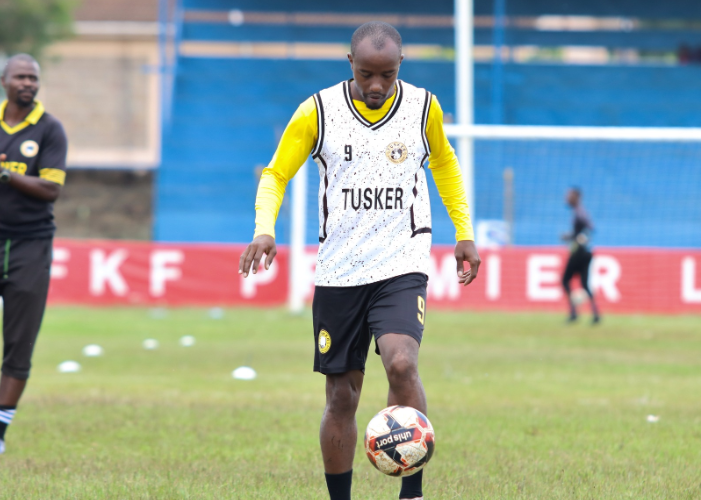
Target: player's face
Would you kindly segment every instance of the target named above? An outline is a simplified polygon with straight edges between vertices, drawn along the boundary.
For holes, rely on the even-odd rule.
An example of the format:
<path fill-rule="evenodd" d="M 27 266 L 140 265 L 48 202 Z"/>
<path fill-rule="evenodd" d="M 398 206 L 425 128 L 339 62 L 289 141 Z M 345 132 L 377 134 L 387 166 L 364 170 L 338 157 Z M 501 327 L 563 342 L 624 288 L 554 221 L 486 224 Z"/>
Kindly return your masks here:
<path fill-rule="evenodd" d="M 3 86 L 7 95 L 8 101 L 13 102 L 22 107 L 26 107 L 31 106 L 40 88 L 38 65 L 32 62 L 19 60 L 12 62 L 7 69 L 6 74 L 2 79 Z"/>
<path fill-rule="evenodd" d="M 566 197 L 566 202 L 569 206 L 574 207 L 578 204 L 579 198 L 579 197 L 576 191 L 572 190 L 568 190 Z"/>
<path fill-rule="evenodd" d="M 366 38 L 357 45 L 355 55 L 348 54 L 354 78 L 354 86 L 359 98 L 371 109 L 379 109 L 394 94 L 394 88 L 403 56 L 395 43 L 388 39 L 383 48 L 379 50 L 375 49 L 370 39 Z"/>

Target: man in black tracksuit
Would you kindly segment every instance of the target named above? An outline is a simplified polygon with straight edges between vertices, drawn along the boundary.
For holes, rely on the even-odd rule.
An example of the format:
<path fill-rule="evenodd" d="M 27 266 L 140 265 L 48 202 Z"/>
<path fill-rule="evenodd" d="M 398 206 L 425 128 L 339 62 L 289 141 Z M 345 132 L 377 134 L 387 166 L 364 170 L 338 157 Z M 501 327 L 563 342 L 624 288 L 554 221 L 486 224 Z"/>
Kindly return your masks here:
<path fill-rule="evenodd" d="M 53 203 L 58 197 L 65 180 L 67 140 L 61 123 L 46 112 L 41 102 L 35 100 L 39 87 L 39 65 L 31 56 L 20 54 L 9 59 L 3 71 L 1 81 L 8 99 L 0 104 L 0 295 L 3 300 L 3 356 L 0 383 L 0 454 L 5 450 L 5 432 L 13 417 L 30 372 L 32 354 L 42 321 L 48 292 L 52 254 L 52 241 L 55 228 L 53 221 Z"/>
<path fill-rule="evenodd" d="M 569 241 L 571 245 L 571 252 L 562 279 L 563 286 L 568 297 L 570 312 L 568 321 L 572 322 L 577 319 L 577 310 L 571 294 L 570 283 L 575 274 L 579 274 L 582 287 L 590 299 L 593 317 L 593 323 L 598 323 L 600 318 L 594 298 L 589 286 L 589 269 L 593 255 L 588 246 L 588 233 L 593 230 L 593 226 L 581 203 L 582 194 L 580 188 L 572 188 L 567 191 L 566 200 L 568 205 L 573 209 L 574 215 L 572 232 L 562 236 L 564 241 Z"/>

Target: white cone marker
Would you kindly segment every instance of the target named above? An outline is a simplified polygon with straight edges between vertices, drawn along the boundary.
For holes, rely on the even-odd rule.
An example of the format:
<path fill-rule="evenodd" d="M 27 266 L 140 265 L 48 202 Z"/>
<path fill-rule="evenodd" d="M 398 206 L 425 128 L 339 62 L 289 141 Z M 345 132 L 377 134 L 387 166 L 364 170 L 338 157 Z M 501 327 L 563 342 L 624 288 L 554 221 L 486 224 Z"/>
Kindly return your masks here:
<path fill-rule="evenodd" d="M 57 368 L 60 373 L 76 373 L 81 370 L 81 366 L 78 362 L 69 360 L 70 361 L 65 361 L 59 364 Z"/>
<path fill-rule="evenodd" d="M 143 348 L 147 350 L 154 350 L 158 348 L 159 344 L 158 340 L 154 339 L 147 339 L 143 341 Z"/>
<path fill-rule="evenodd" d="M 179 342 L 181 346 L 185 347 L 189 347 L 194 345 L 195 344 L 195 340 L 194 336 L 188 335 L 181 337 Z"/>
<path fill-rule="evenodd" d="M 91 344 L 85 346 L 82 351 L 83 355 L 87 357 L 98 357 L 104 355 L 104 349 L 100 346 L 95 344 Z"/>
<path fill-rule="evenodd" d="M 244 366 L 235 369 L 232 373 L 232 378 L 240 380 L 254 380 L 257 376 L 255 370 L 250 367 Z"/>

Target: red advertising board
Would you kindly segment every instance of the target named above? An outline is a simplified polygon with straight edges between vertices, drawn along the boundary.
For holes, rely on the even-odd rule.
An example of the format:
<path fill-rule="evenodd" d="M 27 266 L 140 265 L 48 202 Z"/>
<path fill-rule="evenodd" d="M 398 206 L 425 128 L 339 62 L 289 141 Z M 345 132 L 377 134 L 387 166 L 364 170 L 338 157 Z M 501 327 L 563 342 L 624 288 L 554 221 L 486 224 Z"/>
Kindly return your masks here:
<path fill-rule="evenodd" d="M 167 244 L 59 239 L 55 241 L 50 302 L 54 304 L 209 306 L 273 306 L 286 304 L 289 287 L 289 263 L 287 247 L 281 247 L 272 269 L 242 279 L 238 274 L 238 261 L 244 245 L 186 244 Z M 433 246 L 428 295 L 430 307 L 447 309 L 500 310 L 564 310 L 565 298 L 559 280 L 567 258 L 567 250 L 559 247 L 519 247 L 481 250 L 482 263 L 477 280 L 465 289 L 458 282 L 452 246 Z M 701 250 L 606 248 L 598 248 L 590 272 L 590 283 L 604 312 L 649 313 L 677 314 L 684 313 L 701 314 Z M 301 273 L 305 282 L 295 284 L 310 300 L 313 294 L 313 277 L 316 249 L 310 247 Z"/>

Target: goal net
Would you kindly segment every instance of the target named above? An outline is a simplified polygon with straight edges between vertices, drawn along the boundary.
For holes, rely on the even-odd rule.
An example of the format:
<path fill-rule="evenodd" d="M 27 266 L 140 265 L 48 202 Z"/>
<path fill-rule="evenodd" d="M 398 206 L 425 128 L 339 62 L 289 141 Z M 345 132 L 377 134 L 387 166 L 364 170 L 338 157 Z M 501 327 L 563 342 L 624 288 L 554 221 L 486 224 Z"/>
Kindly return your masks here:
<path fill-rule="evenodd" d="M 446 126 L 448 134 L 457 140 L 468 140 L 473 142 L 473 171 L 474 211 L 476 223 L 487 220 L 504 220 L 510 223 L 511 243 L 517 245 L 547 245 L 559 243 L 559 235 L 569 227 L 570 215 L 564 200 L 566 188 L 576 186 L 582 190 L 584 207 L 590 214 L 596 227 L 594 237 L 597 244 L 609 246 L 676 247 L 701 247 L 701 231 L 692 231 L 701 222 L 701 207 L 697 201 L 701 193 L 701 129 L 659 128 L 502 126 Z"/>
<path fill-rule="evenodd" d="M 466 181 L 475 198 L 471 210 L 479 247 L 547 247 L 561 245 L 560 235 L 571 230 L 572 213 L 565 203 L 565 193 L 569 187 L 578 187 L 583 195 L 582 201 L 595 226 L 591 240 L 594 247 L 617 248 L 701 248 L 701 129 L 685 128 L 550 127 L 534 126 L 468 126 L 446 125 L 446 131 L 457 148 L 458 141 L 470 141 L 472 162 L 461 157 L 461 163 L 471 175 L 466 175 Z M 291 307 L 300 308 L 310 288 L 296 284 L 309 281 L 294 273 L 303 268 L 301 253 L 306 245 L 308 255 L 318 232 L 318 194 L 319 178 L 315 165 L 310 162 L 305 173 L 293 185 L 290 210 L 292 223 L 289 228 L 291 247 Z M 455 231 L 433 182 L 430 178 L 434 246 L 453 245 Z"/>

